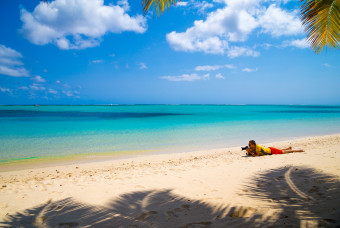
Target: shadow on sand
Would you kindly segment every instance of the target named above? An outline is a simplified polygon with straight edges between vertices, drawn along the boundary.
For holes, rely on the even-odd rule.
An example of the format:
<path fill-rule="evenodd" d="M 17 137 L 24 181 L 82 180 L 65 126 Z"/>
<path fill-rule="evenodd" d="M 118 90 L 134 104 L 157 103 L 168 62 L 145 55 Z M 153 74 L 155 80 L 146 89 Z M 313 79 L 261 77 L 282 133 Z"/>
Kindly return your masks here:
<path fill-rule="evenodd" d="M 273 209 L 277 209 L 277 213 L 271 217 L 271 226 L 278 227 L 286 226 L 287 227 L 340 227 L 340 183 L 338 177 L 325 174 L 311 168 L 305 167 L 284 167 L 267 171 L 256 176 L 245 188 L 245 195 L 263 202 L 267 202 L 271 204 Z"/>
<path fill-rule="evenodd" d="M 0 223 L 4 227 L 181 227 L 185 228 L 198 227 L 297 227 L 305 226 L 336 227 L 340 225 L 340 216 L 339 212 L 340 200 L 340 184 L 337 178 L 317 172 L 313 169 L 300 167 L 287 167 L 268 171 L 258 175 L 245 186 L 243 197 L 249 197 L 260 200 L 259 206 L 263 209 L 227 205 L 217 206 L 202 201 L 186 198 L 175 194 L 170 190 L 156 190 L 128 193 L 114 199 L 103 206 L 96 206 L 82 203 L 70 198 L 52 202 L 11 215 L 7 216 L 6 221 Z M 265 213 L 266 204 L 267 210 L 274 213 Z"/>

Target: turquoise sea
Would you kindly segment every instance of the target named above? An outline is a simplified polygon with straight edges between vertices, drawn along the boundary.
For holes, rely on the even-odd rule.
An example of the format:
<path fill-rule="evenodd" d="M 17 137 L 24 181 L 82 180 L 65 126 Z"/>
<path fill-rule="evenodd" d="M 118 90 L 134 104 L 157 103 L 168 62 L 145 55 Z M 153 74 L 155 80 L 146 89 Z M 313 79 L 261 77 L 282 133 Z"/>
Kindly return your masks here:
<path fill-rule="evenodd" d="M 260 143 L 289 139 L 297 137 L 340 133 L 340 106 L 299 106 L 291 105 L 287 106 L 225 105 L 109 105 L 105 106 L 0 106 L 0 162 L 36 157 L 74 155 L 81 154 L 110 152 L 114 154 L 126 151 L 147 151 L 155 153 L 192 151 L 246 145 L 249 139 L 254 139 Z"/>

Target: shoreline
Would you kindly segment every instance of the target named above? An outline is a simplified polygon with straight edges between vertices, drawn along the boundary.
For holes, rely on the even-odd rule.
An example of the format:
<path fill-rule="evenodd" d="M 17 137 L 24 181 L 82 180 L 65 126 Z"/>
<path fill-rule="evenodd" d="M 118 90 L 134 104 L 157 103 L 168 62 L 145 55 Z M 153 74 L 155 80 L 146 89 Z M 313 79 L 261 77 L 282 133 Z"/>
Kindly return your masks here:
<path fill-rule="evenodd" d="M 172 154 L 190 154 L 201 153 L 207 151 L 217 151 L 235 149 L 245 145 L 237 145 L 239 146 L 226 147 L 222 148 L 220 147 L 212 148 L 201 150 L 181 150 L 174 152 L 170 152 L 168 151 L 162 152 L 155 150 L 140 150 L 118 151 L 96 152 L 92 153 L 76 154 L 65 155 L 47 156 L 40 156 L 29 158 L 20 158 L 6 159 L 9 161 L 0 162 L 0 173 L 4 172 L 8 172 L 22 170 L 42 168 L 55 167 L 70 165 L 85 164 L 89 163 L 108 162 L 118 160 L 132 159 L 147 156 L 152 156 Z M 265 143 L 259 143 L 262 145 L 269 145 L 287 143 L 291 141 L 302 140 L 309 138 L 321 137 L 334 136 L 340 136 L 340 133 L 331 133 L 333 134 L 320 135 L 318 134 L 306 136 L 284 137 L 280 137 L 283 139 L 272 142 L 270 142 L 270 139 L 265 140 L 264 139 Z"/>
<path fill-rule="evenodd" d="M 340 204 L 340 134 L 317 136 L 277 142 L 260 144 L 266 146 L 284 147 L 289 146 L 298 149 L 303 149 L 307 152 L 257 157 L 246 157 L 239 147 L 235 147 L 182 153 L 146 155 L 129 158 L 55 166 L 4 172 L 0 172 L 0 219 L 4 224 L 29 226 L 32 221 L 37 225 L 54 227 L 64 224 L 78 224 L 78 226 L 108 226 L 117 223 L 123 226 L 136 225 L 143 227 L 180 227 L 192 224 L 207 224 L 224 227 L 230 225 L 246 226 L 252 224 L 271 226 L 294 225 L 299 224 L 333 226 L 339 225 Z M 84 211 L 89 213 L 88 218 L 84 215 Z"/>
<path fill-rule="evenodd" d="M 0 173 L 14 171 L 32 169 L 54 167 L 69 165 L 98 162 L 131 158 L 135 156 L 143 156 L 141 155 L 152 153 L 152 152 L 145 150 L 141 150 L 139 151 L 121 151 L 109 152 L 95 153 L 77 154 L 54 156 L 43 156 L 28 158 L 20 158 L 11 160 L 4 162 L 0 162 Z"/>

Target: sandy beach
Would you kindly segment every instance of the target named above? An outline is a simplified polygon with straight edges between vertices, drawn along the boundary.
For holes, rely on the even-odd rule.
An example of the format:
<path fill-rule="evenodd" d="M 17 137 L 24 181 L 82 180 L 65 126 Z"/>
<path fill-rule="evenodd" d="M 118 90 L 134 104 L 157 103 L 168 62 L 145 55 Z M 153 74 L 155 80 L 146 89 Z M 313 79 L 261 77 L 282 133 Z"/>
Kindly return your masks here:
<path fill-rule="evenodd" d="M 283 227 L 335 227 L 340 225 L 340 134 L 338 134 L 262 144 L 279 148 L 290 146 L 297 149 L 305 149 L 303 153 L 257 157 L 246 157 L 239 147 L 184 153 L 138 156 L 133 158 L 96 162 L 83 163 L 14 171 L 0 172 L 0 226 L 9 227 L 213 227 Z"/>

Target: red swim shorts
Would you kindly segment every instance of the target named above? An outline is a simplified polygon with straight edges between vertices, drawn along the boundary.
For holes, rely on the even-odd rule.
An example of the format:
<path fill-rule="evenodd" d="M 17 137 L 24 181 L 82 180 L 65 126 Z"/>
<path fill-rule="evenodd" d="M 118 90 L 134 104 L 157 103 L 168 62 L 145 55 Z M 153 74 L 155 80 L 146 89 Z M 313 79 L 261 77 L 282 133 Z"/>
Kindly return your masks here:
<path fill-rule="evenodd" d="M 282 150 L 276 148 L 270 147 L 269 147 L 271 150 L 271 154 L 282 154 Z"/>

